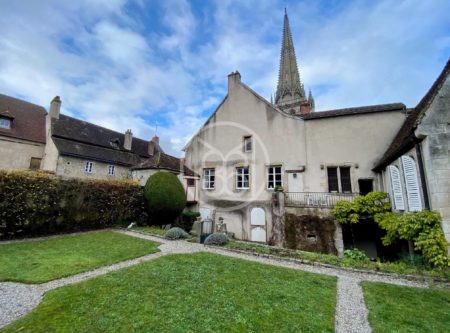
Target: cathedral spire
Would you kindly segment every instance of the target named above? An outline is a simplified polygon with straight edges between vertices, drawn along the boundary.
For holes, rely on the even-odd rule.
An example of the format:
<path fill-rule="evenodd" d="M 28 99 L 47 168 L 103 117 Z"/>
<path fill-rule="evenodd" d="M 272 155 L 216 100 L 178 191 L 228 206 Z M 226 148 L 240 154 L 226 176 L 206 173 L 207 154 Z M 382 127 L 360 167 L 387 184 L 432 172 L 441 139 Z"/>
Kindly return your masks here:
<path fill-rule="evenodd" d="M 306 99 L 304 88 L 300 81 L 300 77 L 297 65 L 297 63 L 288 17 L 286 9 L 285 10 L 282 43 L 280 62 L 279 75 L 277 89 L 275 97 L 275 104 L 280 106 L 282 105 L 305 101 Z"/>

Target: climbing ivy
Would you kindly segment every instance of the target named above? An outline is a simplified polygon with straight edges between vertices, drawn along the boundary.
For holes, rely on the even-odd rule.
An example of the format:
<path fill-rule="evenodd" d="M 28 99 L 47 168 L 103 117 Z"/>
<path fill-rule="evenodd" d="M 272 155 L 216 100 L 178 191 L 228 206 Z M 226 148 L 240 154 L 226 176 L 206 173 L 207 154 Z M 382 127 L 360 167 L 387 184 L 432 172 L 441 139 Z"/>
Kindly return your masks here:
<path fill-rule="evenodd" d="M 419 212 L 397 213 L 390 212 L 375 215 L 374 219 L 387 233 L 382 239 L 384 245 L 391 245 L 395 240 L 400 239 L 414 242 L 415 249 L 421 251 L 423 255 L 429 262 L 435 266 L 441 267 L 450 266 L 450 261 L 447 252 L 447 243 L 441 227 L 441 218 L 438 212 L 432 212 L 428 210 Z"/>
<path fill-rule="evenodd" d="M 332 211 L 333 215 L 338 222 L 342 224 L 352 224 L 367 220 L 373 219 L 376 214 L 389 212 L 391 210 L 391 206 L 389 202 L 387 193 L 381 192 L 370 192 L 369 194 L 356 197 L 354 201 L 338 201 Z"/>
<path fill-rule="evenodd" d="M 436 212 L 431 212 L 427 210 L 419 212 L 397 213 L 391 212 L 391 206 L 388 200 L 388 194 L 381 192 L 371 192 L 364 196 L 358 196 L 353 202 L 345 201 L 339 201 L 331 212 L 338 222 L 342 224 L 353 224 L 368 220 L 374 220 L 382 229 L 386 230 L 386 234 L 382 240 L 384 245 L 389 245 L 398 239 L 405 240 L 413 242 L 415 249 L 421 252 L 428 262 L 435 266 L 442 267 L 450 265 L 450 260 L 447 253 L 447 243 L 441 227 L 441 216 Z"/>

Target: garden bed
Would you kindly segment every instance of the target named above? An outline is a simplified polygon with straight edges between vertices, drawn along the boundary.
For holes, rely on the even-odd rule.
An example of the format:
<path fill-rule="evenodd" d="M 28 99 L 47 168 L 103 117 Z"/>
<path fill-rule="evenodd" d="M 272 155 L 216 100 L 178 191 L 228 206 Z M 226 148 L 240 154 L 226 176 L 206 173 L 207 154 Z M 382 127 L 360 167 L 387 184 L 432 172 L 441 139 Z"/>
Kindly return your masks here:
<path fill-rule="evenodd" d="M 277 257 L 294 259 L 309 264 L 321 264 L 331 267 L 351 269 L 363 272 L 368 272 L 380 274 L 387 273 L 392 274 L 392 273 L 400 275 L 404 277 L 416 280 L 422 280 L 425 278 L 431 278 L 438 282 L 450 282 L 450 268 L 438 269 L 434 269 L 423 266 L 416 266 L 404 261 L 394 262 L 378 262 L 358 260 L 347 258 L 342 258 L 332 255 L 281 248 L 267 245 L 233 240 L 223 247 L 231 250 L 259 255 L 268 255 Z"/>

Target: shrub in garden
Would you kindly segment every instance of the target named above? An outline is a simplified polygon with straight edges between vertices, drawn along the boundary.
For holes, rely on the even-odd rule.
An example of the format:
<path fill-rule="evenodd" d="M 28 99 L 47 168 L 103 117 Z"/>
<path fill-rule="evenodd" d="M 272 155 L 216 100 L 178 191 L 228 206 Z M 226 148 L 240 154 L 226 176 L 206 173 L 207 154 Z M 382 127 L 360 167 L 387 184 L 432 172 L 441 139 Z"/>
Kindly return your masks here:
<path fill-rule="evenodd" d="M 228 238 L 226 234 L 224 233 L 213 233 L 206 238 L 204 244 L 207 245 L 216 245 L 220 246 L 224 245 L 228 243 Z"/>
<path fill-rule="evenodd" d="M 182 239 L 188 238 L 189 234 L 185 231 L 182 229 L 178 227 L 173 227 L 166 232 L 165 237 L 166 238 L 171 240 Z"/>
<path fill-rule="evenodd" d="M 125 221 L 130 222 L 138 221 L 144 216 L 145 210 L 145 204 L 142 190 L 137 183 L 126 181 L 109 181 L 93 180 L 87 181 L 76 179 L 62 179 L 43 172 L 15 171 L 0 171 L 0 238 L 9 238 L 65 232 L 108 227 L 114 224 Z"/>
<path fill-rule="evenodd" d="M 157 172 L 148 178 L 145 186 L 144 193 L 147 209 L 151 223 L 154 225 L 163 225 L 172 224 L 180 215 L 186 205 L 186 200 L 184 188 L 177 176 L 169 172 Z"/>
<path fill-rule="evenodd" d="M 426 260 L 435 266 L 443 267 L 450 266 L 450 260 L 447 253 L 447 243 L 441 227 L 441 218 L 439 213 L 426 210 L 420 212 L 396 213 L 389 213 L 379 214 L 375 216 L 375 221 L 387 232 L 383 239 L 383 244 L 387 245 L 391 244 L 397 239 L 412 241 L 416 250 L 420 250 Z"/>
<path fill-rule="evenodd" d="M 364 252 L 356 248 L 352 248 L 354 249 L 348 249 L 344 251 L 344 257 L 352 260 L 359 261 L 366 261 L 369 259 Z"/>
<path fill-rule="evenodd" d="M 199 212 L 190 211 L 186 211 L 181 214 L 181 218 L 177 220 L 174 224 L 174 226 L 179 227 L 183 229 L 187 232 L 190 232 L 196 219 L 200 216 Z"/>

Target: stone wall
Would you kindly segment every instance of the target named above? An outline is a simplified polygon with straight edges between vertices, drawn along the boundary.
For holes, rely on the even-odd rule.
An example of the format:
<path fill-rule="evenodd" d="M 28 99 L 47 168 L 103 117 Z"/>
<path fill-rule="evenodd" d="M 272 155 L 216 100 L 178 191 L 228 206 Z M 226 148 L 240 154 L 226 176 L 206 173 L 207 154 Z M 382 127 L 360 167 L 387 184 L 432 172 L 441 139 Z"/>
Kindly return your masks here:
<path fill-rule="evenodd" d="M 285 242 L 284 247 L 291 249 L 297 249 L 305 251 L 333 254 L 337 255 L 338 253 L 335 244 L 334 236 L 336 232 L 336 226 L 332 217 L 320 217 L 316 215 L 298 215 L 286 213 L 285 218 Z"/>
<path fill-rule="evenodd" d="M 28 169 L 30 166 L 30 161 L 32 157 L 38 158 L 42 158 L 44 153 L 44 144 L 35 143 L 28 141 L 7 137 L 0 136 L 0 156 L 2 156 L 0 159 L 0 169 Z"/>
<path fill-rule="evenodd" d="M 85 166 L 88 159 L 81 159 L 72 157 L 64 156 L 59 156 L 57 163 L 56 175 L 64 177 L 68 177 L 86 179 L 112 179 L 110 180 L 130 179 L 131 175 L 130 168 L 118 165 L 115 165 L 115 172 L 114 176 L 108 176 L 108 166 L 111 164 L 101 162 L 93 161 L 92 173 L 85 172 Z"/>

